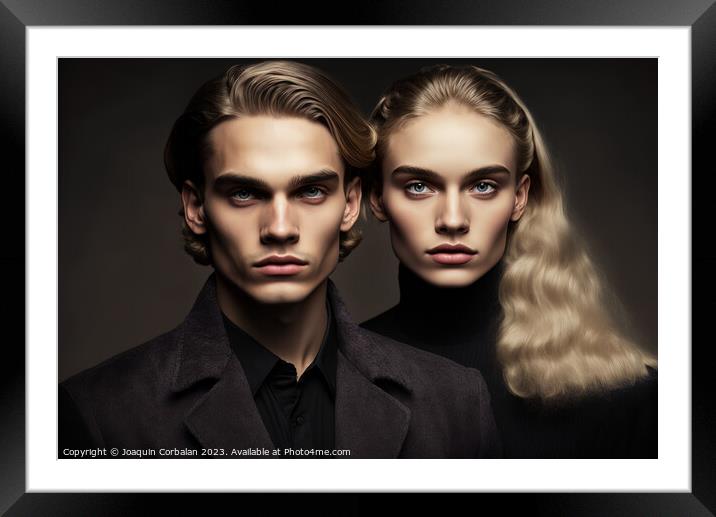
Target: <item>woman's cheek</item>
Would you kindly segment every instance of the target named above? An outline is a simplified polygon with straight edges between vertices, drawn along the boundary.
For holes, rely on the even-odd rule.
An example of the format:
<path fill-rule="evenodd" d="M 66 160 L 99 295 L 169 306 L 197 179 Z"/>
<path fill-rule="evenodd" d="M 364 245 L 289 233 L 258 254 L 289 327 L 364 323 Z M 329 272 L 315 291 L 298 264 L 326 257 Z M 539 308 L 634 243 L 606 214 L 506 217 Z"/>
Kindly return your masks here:
<path fill-rule="evenodd" d="M 513 201 L 507 200 L 483 210 L 479 213 L 474 214 L 473 225 L 472 232 L 483 239 L 481 253 L 487 256 L 502 256 L 504 252 L 506 237 L 512 211 Z"/>
<path fill-rule="evenodd" d="M 476 222 L 481 222 L 483 227 L 492 235 L 499 234 L 506 230 L 510 220 L 514 203 L 514 196 L 510 194 L 493 200 L 493 202 L 479 205 L 474 217 Z"/>
<path fill-rule="evenodd" d="M 400 235 L 402 239 L 409 242 L 411 238 L 419 234 L 419 230 L 429 223 L 429 221 L 424 220 L 426 211 L 417 209 L 416 207 L 404 206 L 393 206 L 388 212 L 388 216 L 391 224 L 395 232 Z M 421 219 L 421 213 L 423 216 Z"/>

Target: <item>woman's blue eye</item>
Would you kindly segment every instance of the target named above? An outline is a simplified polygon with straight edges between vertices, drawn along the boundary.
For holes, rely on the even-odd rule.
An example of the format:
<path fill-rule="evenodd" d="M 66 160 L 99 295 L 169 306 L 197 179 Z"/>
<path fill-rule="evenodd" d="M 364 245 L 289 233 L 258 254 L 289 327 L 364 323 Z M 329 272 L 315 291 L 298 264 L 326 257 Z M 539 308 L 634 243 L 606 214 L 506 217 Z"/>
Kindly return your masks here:
<path fill-rule="evenodd" d="M 415 194 L 420 194 L 425 193 L 429 190 L 426 184 L 422 183 L 413 183 L 406 186 L 406 188 L 407 192 Z"/>
<path fill-rule="evenodd" d="M 486 194 L 491 193 L 496 190 L 495 186 L 489 183 L 485 182 L 478 182 L 473 188 L 475 191 L 481 194 Z"/>

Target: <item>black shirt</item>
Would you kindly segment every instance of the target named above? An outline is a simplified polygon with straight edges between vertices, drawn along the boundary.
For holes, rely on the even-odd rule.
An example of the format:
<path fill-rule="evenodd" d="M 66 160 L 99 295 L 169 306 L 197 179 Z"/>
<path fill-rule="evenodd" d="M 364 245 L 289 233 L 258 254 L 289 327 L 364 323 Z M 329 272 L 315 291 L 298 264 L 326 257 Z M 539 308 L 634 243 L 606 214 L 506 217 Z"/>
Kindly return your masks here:
<path fill-rule="evenodd" d="M 295 365 L 282 360 L 233 323 L 224 315 L 224 324 L 232 347 L 245 373 L 259 412 L 275 447 L 280 449 L 282 457 L 302 457 L 291 453 L 285 449 L 333 449 L 335 441 L 335 412 L 334 408 L 336 377 L 337 340 L 335 322 L 328 305 L 328 323 L 321 347 L 314 360 L 298 380 Z"/>
<path fill-rule="evenodd" d="M 461 288 L 443 288 L 430 285 L 401 264 L 399 271 L 400 304 L 360 325 L 367 329 L 450 359 L 462 365 L 478 369 L 483 375 L 491 396 L 491 404 L 502 443 L 504 456 L 510 458 L 657 458 L 657 393 L 656 370 L 650 370 L 650 377 L 632 386 L 558 406 L 549 406 L 515 396 L 508 389 L 503 379 L 502 369 L 496 357 L 496 333 L 503 313 L 497 296 L 504 265 L 500 263 L 471 285 Z"/>

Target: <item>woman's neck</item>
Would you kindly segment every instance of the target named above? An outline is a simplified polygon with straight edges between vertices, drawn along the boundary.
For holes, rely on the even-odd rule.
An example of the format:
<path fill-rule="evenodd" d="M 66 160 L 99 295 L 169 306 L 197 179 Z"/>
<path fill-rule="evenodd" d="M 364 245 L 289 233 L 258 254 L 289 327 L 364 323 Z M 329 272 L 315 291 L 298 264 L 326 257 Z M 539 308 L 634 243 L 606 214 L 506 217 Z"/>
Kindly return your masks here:
<path fill-rule="evenodd" d="M 499 284 L 502 273 L 502 263 L 500 262 L 475 282 L 465 287 L 441 287 L 430 284 L 401 264 L 399 268 L 400 302 L 398 308 L 399 316 L 402 320 L 403 329 L 426 338 L 430 337 L 443 339 L 447 336 L 472 335 L 494 325 L 500 313 L 500 307 L 498 297 Z"/>

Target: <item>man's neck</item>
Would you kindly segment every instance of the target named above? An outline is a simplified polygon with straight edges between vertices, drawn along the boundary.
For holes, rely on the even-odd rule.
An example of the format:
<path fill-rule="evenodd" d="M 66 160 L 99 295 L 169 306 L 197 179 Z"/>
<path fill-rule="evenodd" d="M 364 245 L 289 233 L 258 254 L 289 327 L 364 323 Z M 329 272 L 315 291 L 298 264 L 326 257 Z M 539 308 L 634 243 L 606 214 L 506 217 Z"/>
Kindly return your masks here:
<path fill-rule="evenodd" d="M 326 308 L 327 280 L 322 283 L 302 301 L 288 304 L 260 304 L 217 273 L 217 294 L 219 306 L 226 317 L 266 348 L 283 360 L 295 365 L 298 378 L 312 362 L 320 349 L 328 322 Z"/>

